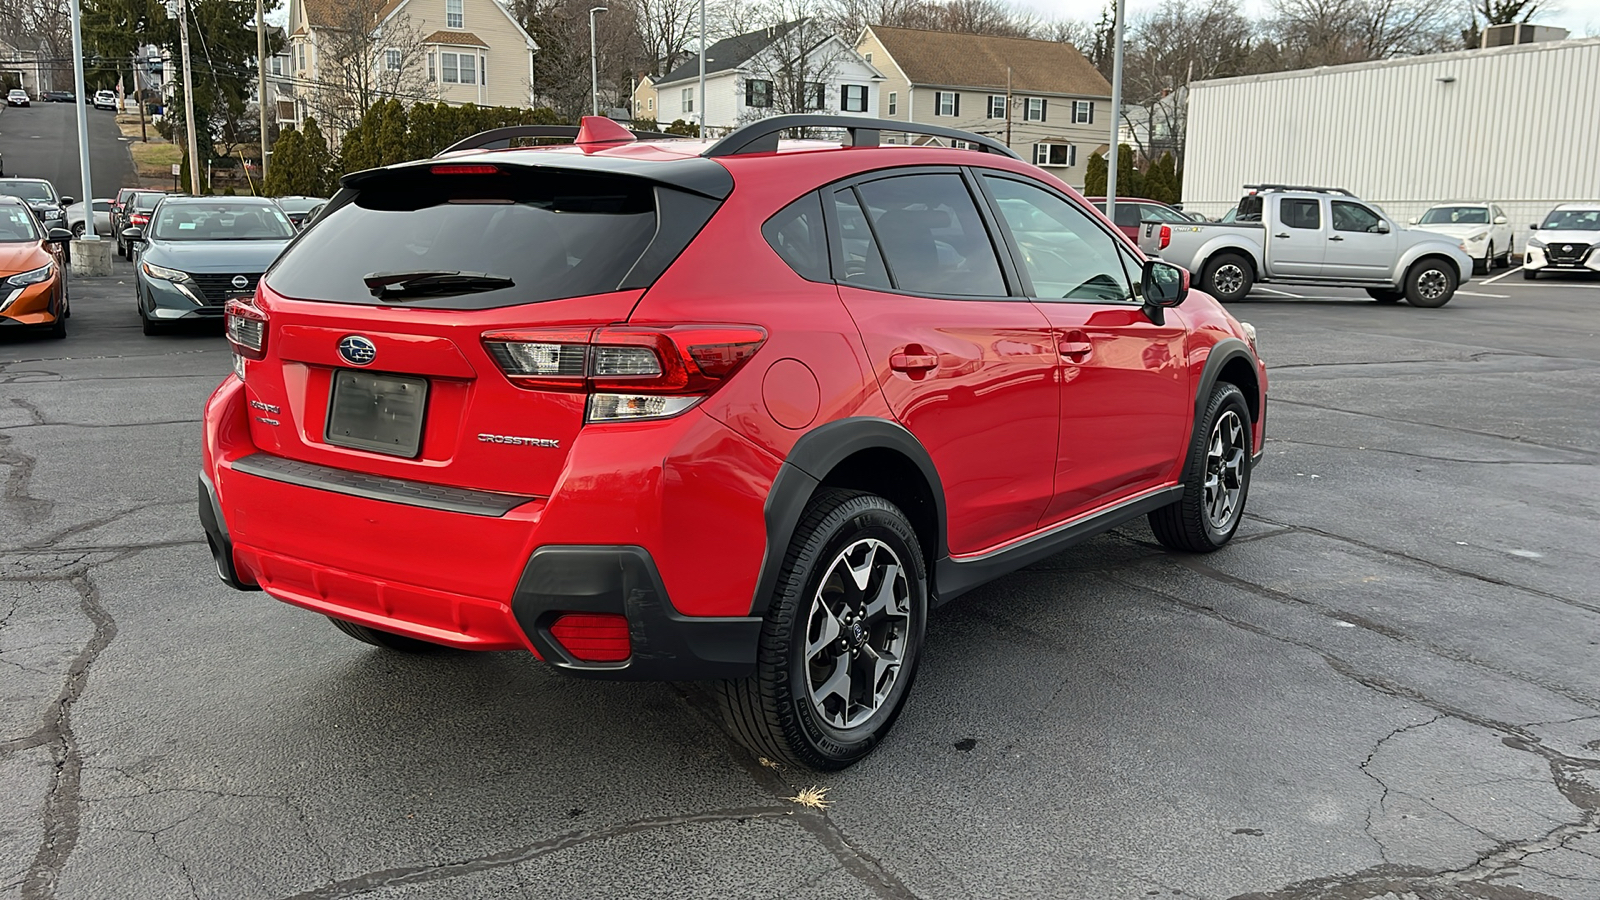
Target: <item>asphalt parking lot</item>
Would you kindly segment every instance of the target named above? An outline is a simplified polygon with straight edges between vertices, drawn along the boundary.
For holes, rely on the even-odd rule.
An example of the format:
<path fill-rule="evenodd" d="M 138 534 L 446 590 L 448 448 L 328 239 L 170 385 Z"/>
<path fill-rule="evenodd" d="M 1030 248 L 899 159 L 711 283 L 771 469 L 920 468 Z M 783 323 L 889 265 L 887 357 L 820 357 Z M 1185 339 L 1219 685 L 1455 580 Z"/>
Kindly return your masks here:
<path fill-rule="evenodd" d="M 350 640 L 318 616 L 218 583 L 194 512 L 202 401 L 230 366 L 218 331 L 143 338 L 131 302 L 131 268 L 121 261 L 113 279 L 76 283 L 67 341 L 0 339 L 0 898 L 510 898 L 514 897 L 1267 898 L 1274 900 L 1591 900 L 1600 895 L 1600 400 L 1600 280 L 1478 281 L 1440 311 L 1380 306 L 1356 291 L 1260 291 L 1233 312 L 1256 325 L 1273 380 L 1267 444 L 1239 539 L 1207 558 L 1164 553 L 1140 523 L 975 591 L 935 613 L 915 694 L 886 746 L 850 772 L 825 776 L 762 765 L 725 737 L 703 692 L 691 685 L 593 683 L 556 675 L 522 653 L 393 655 Z M 811 786 L 828 788 L 823 812 L 786 799 Z"/>

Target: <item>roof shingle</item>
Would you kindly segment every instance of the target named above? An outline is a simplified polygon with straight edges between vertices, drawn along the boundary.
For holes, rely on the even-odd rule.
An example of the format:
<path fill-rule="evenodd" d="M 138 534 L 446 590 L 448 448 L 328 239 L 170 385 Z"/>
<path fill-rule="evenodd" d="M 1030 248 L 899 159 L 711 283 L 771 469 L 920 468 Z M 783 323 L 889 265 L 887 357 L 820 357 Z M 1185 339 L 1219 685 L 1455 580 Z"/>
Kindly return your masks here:
<path fill-rule="evenodd" d="M 455 31 L 441 30 L 433 33 L 423 40 L 423 44 L 436 44 L 460 46 L 490 47 L 487 43 L 473 33 L 462 31 Z"/>
<path fill-rule="evenodd" d="M 302 0 L 306 18 L 313 27 L 345 28 L 367 16 L 373 24 L 380 22 L 405 0 Z"/>
<path fill-rule="evenodd" d="M 1014 92 L 1032 92 L 1107 98 L 1111 92 L 1108 82 L 1074 46 L 1061 42 L 899 28 L 874 25 L 869 27 L 911 84 L 958 88 L 1003 89 L 1007 86 L 1007 67 L 1011 69 L 1011 87 Z"/>
<path fill-rule="evenodd" d="M 805 20 L 797 20 L 778 25 L 770 29 L 764 29 L 724 39 L 711 45 L 706 55 L 706 73 L 710 75 L 738 68 L 774 41 Z M 658 85 L 699 76 L 699 56 L 694 56 L 659 80 Z"/>

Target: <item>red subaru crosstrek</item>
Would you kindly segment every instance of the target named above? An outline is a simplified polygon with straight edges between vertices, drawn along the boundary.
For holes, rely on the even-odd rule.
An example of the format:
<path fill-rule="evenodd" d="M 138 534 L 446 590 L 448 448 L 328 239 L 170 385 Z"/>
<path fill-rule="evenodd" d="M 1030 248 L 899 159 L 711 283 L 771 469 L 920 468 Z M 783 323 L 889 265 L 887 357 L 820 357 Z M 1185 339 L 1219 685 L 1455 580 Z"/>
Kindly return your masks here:
<path fill-rule="evenodd" d="M 1204 552 L 1223 546 L 1237 529 L 1262 441 L 1267 382 L 1252 332 L 1165 262 L 1150 261 L 1068 187 L 987 137 L 929 126 L 814 115 L 755 122 L 717 142 L 641 140 L 605 119 L 586 119 L 572 146 L 484 149 L 538 129 L 499 129 L 434 158 L 356 174 L 264 276 L 254 300 L 229 303 L 226 324 L 237 368 L 208 401 L 199 510 L 223 580 L 326 615 L 352 637 L 386 648 L 526 649 L 569 673 L 616 679 L 717 679 L 733 732 L 758 753 L 826 770 L 866 755 L 895 721 L 914 679 L 929 609 L 983 583 L 1141 515 L 1167 547 Z M 879 129 L 959 139 L 977 150 L 879 144 Z M 851 144 L 777 140 L 791 127 L 849 130 Z"/>

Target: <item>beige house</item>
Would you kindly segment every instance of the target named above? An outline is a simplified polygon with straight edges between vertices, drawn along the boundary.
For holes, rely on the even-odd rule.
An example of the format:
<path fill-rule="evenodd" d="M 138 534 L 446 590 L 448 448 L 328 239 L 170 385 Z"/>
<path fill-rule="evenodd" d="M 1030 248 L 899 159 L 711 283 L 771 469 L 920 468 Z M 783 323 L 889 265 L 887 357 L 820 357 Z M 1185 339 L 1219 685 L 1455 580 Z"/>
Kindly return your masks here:
<path fill-rule="evenodd" d="M 1106 144 L 1113 131 L 1109 84 L 1074 46 L 1058 42 L 874 26 L 864 28 L 855 45 L 856 52 L 886 77 L 878 86 L 880 118 L 957 128 L 998 138 L 1028 160 L 1047 169 L 1066 182 L 1081 189 L 1089 156 L 1095 148 Z"/>
<path fill-rule="evenodd" d="M 285 99 L 291 103 L 295 121 L 314 114 L 336 135 L 375 100 L 392 97 L 408 102 L 441 100 L 453 104 L 522 107 L 531 106 L 535 42 L 507 9 L 495 0 L 291 0 L 287 25 L 286 70 L 272 81 L 277 91 L 281 120 Z"/>
<path fill-rule="evenodd" d="M 632 106 L 630 111 L 633 119 L 657 119 L 657 93 L 655 80 L 652 76 L 646 75 L 639 80 L 632 94 Z M 671 122 L 659 123 L 663 127 Z"/>

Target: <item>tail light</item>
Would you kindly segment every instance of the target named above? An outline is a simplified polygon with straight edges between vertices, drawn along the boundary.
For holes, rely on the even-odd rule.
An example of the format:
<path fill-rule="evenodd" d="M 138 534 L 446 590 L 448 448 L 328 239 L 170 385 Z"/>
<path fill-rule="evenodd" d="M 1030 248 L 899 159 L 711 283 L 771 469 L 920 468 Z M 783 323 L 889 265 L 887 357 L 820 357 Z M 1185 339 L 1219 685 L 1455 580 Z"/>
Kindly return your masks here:
<path fill-rule="evenodd" d="M 1171 229 L 1169 225 L 1161 225 L 1159 233 L 1159 249 L 1165 249 L 1169 246 L 1171 239 Z"/>
<path fill-rule="evenodd" d="M 226 321 L 225 330 L 226 336 L 236 355 L 244 359 L 259 360 L 264 358 L 267 339 L 269 318 L 266 312 L 249 300 L 235 299 L 227 302 L 224 308 Z"/>
<path fill-rule="evenodd" d="M 692 407 L 739 369 L 764 344 L 766 332 L 753 326 L 690 326 L 662 329 L 619 326 L 577 330 L 550 329 L 491 332 L 482 336 L 488 351 L 512 383 L 525 388 L 589 393 L 587 420 L 593 422 L 663 418 L 676 415 Z"/>
<path fill-rule="evenodd" d="M 149 220 L 149 216 L 144 214 L 135 213 L 130 218 L 130 225 L 137 226 L 143 226 L 148 224 Z"/>
<path fill-rule="evenodd" d="M 587 662 L 621 662 L 632 656 L 628 622 L 624 616 L 615 614 L 566 614 L 557 619 L 550 627 L 551 636 L 575 658 Z"/>

